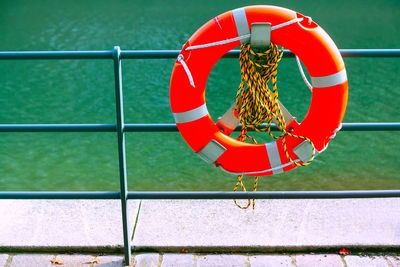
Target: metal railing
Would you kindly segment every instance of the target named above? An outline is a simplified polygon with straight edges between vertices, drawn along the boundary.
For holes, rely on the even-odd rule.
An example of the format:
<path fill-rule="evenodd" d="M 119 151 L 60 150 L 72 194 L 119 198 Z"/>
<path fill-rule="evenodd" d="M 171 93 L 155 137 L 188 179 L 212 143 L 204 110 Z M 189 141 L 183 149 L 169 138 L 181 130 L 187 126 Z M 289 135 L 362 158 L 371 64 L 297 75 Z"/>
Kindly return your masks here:
<path fill-rule="evenodd" d="M 105 51 L 35 51 L 13 52 L 0 52 L 0 60 L 68 60 L 87 59 L 98 60 L 111 59 L 114 65 L 116 124 L 0 124 L 0 132 L 117 132 L 118 143 L 120 192 L 68 192 L 64 191 L 56 192 L 0 192 L 0 199 L 121 199 L 125 263 L 131 263 L 131 241 L 129 237 L 127 218 L 127 199 L 134 199 L 264 199 L 301 199 L 306 198 L 310 199 L 321 198 L 367 198 L 400 197 L 400 190 L 338 191 L 291 191 L 237 192 L 209 192 L 205 191 L 197 192 L 186 191 L 182 192 L 156 192 L 148 191 L 144 192 L 136 191 L 128 192 L 126 169 L 125 132 L 174 132 L 178 131 L 175 124 L 124 124 L 121 59 L 169 59 L 176 58 L 180 51 L 176 50 L 160 50 L 122 51 L 116 45 L 113 50 Z M 400 57 L 400 49 L 342 49 L 340 51 L 343 57 Z M 343 123 L 342 131 L 400 131 L 400 123 Z M 240 51 L 232 50 L 226 54 L 223 58 L 238 58 Z M 292 52 L 285 50 L 282 57 L 295 57 Z M 278 130 L 274 126 L 272 130 Z"/>

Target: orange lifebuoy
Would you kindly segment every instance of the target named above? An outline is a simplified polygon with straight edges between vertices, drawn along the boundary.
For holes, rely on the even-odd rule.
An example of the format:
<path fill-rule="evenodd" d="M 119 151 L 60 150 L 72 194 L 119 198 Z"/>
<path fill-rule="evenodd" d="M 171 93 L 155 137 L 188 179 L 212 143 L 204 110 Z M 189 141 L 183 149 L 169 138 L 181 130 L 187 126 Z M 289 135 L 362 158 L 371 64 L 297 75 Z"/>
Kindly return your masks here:
<path fill-rule="evenodd" d="M 215 63 L 227 52 L 243 43 L 249 40 L 235 37 L 249 36 L 252 23 L 264 22 L 273 25 L 281 25 L 293 20 L 300 19 L 293 23 L 275 30 L 271 34 L 271 42 L 287 48 L 300 58 L 312 79 L 312 98 L 308 113 L 300 124 L 294 120 L 288 127 L 294 135 L 304 136 L 309 138 L 318 152 L 322 152 L 340 127 L 346 108 L 348 93 L 348 84 L 344 63 L 339 51 L 329 35 L 316 23 L 306 19 L 300 20 L 304 16 L 292 10 L 273 6 L 249 6 L 224 13 L 209 21 L 193 34 L 184 46 L 174 66 L 170 86 L 170 97 L 171 107 L 178 129 L 189 146 L 205 160 L 212 163 L 230 173 L 249 175 L 269 175 L 287 171 L 297 166 L 290 162 L 285 154 L 281 139 L 274 142 L 263 144 L 252 144 L 240 142 L 221 132 L 208 113 L 205 100 L 205 89 L 208 76 Z M 291 158 L 301 162 L 306 162 L 309 157 L 309 148 L 304 144 L 304 140 L 290 136 L 285 136 L 286 146 Z M 187 48 L 234 38 L 235 41 L 194 50 Z"/>

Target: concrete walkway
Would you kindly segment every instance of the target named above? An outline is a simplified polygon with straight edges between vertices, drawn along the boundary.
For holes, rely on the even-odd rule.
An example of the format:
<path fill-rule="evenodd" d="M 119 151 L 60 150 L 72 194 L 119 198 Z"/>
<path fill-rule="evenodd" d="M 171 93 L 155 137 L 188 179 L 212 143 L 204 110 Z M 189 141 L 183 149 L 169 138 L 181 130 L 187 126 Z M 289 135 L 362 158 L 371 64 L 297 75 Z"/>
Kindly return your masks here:
<path fill-rule="evenodd" d="M 123 245 L 123 238 L 121 212 L 121 204 L 120 200 L 0 200 L 0 251 L 47 252 L 101 252 L 105 251 L 110 252 L 120 252 Z M 133 231 L 133 225 L 138 209 L 138 205 L 139 201 L 130 201 L 128 209 L 130 224 L 129 230 Z"/>
<path fill-rule="evenodd" d="M 129 201 L 130 229 L 132 233 L 132 250 L 140 254 L 135 257 L 138 266 L 172 266 L 173 262 L 183 262 L 174 266 L 196 266 L 265 266 L 264 262 L 281 262 L 287 266 L 324 266 L 324 262 L 333 263 L 343 266 L 344 262 L 349 266 L 400 266 L 398 259 L 389 251 L 400 252 L 400 198 L 380 199 L 284 200 L 257 200 L 255 209 L 242 210 L 236 207 L 231 200 L 155 200 Z M 50 259 L 55 255 L 75 252 L 82 254 L 122 253 L 123 242 L 121 217 L 119 200 L 0 200 L 0 254 L 0 266 L 25 266 L 12 264 L 29 255 L 20 253 L 40 253 L 29 256 Z M 356 254 L 340 258 L 337 253 L 343 246 L 354 252 L 366 251 L 377 252 L 385 252 L 385 256 L 373 257 L 361 257 Z M 118 264 L 105 266 L 122 266 L 122 255 L 102 259 L 103 264 Z M 74 261 L 76 256 L 81 265 L 88 256 L 76 255 L 65 258 Z M 149 265 L 139 265 L 143 262 L 155 262 Z M 147 254 L 147 252 L 157 252 L 161 254 Z M 272 256 L 265 253 L 277 253 Z M 311 255 L 311 253 L 329 253 Z"/>
<path fill-rule="evenodd" d="M 178 252 L 183 248 L 193 252 L 216 252 L 220 253 L 245 252 L 297 252 L 336 251 L 344 246 L 359 250 L 370 249 L 400 249 L 400 198 L 388 198 L 386 199 L 296 200 L 257 200 L 255 210 L 250 209 L 242 210 L 236 207 L 231 200 L 178 200 L 154 201 L 150 200 L 142 201 L 139 215 L 133 239 L 133 247 L 136 251 L 153 250 L 167 252 Z"/>

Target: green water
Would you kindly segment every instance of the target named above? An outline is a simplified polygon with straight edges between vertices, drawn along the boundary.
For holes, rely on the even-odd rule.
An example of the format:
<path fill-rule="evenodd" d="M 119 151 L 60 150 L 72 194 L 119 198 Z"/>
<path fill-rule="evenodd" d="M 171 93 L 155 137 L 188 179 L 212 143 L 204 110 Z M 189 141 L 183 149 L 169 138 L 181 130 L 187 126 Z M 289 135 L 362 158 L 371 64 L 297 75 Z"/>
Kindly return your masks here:
<path fill-rule="evenodd" d="M 283 6 L 310 16 L 328 32 L 339 48 L 400 48 L 400 0 L 366 1 L 217 1 L 93 1 L 24 1 L 2 0 L 0 4 L 0 51 L 49 50 L 111 50 L 115 44 L 124 49 L 180 49 L 193 32 L 208 20 L 225 11 L 251 4 L 269 4 Z M 0 61 L 0 123 L 115 123 L 113 66 L 111 60 L 90 60 L 65 61 Z M 0 133 L 0 190 L 119 190 L 116 133 Z M 259 190 L 326 190 L 359 189 L 400 189 L 400 132 L 340 132 L 325 151 L 309 166 L 295 169 L 285 174 L 261 178 Z M 127 133 L 127 159 L 129 190 L 232 190 L 236 178 L 200 160 L 185 143 L 179 133 Z M 399 104 L 400 90 L 400 59 L 345 59 L 349 82 L 349 101 L 344 122 L 400 122 Z M 174 60 L 123 60 L 123 79 L 126 123 L 173 123 L 169 103 L 169 82 Z M 223 114 L 233 101 L 240 78 L 238 59 L 227 59 L 219 62 L 212 71 L 207 86 L 207 106 L 214 119 Z M 282 101 L 300 121 L 306 113 L 310 102 L 310 94 L 302 81 L 294 59 L 285 59 L 280 62 L 278 83 Z"/>

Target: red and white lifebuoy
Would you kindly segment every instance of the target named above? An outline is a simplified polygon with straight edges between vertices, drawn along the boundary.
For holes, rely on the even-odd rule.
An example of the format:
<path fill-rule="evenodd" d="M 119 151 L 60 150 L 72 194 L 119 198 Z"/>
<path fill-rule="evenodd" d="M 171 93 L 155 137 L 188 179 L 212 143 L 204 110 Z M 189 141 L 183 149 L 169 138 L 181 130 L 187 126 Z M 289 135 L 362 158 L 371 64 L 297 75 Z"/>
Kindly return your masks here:
<path fill-rule="evenodd" d="M 249 41 L 251 24 L 260 22 L 271 23 L 272 27 L 294 21 L 295 23 L 273 30 L 271 34 L 271 42 L 287 48 L 300 58 L 312 79 L 312 98 L 308 113 L 300 125 L 294 120 L 289 126 L 292 134 L 307 137 L 312 141 L 316 150 L 320 152 L 324 150 L 331 139 L 340 127 L 346 108 L 348 93 L 348 84 L 344 62 L 335 44 L 326 32 L 314 22 L 294 11 L 280 7 L 270 6 L 249 6 L 224 13 L 209 21 L 194 33 L 184 46 L 173 69 L 170 86 L 170 96 L 171 108 L 178 128 L 184 139 L 197 154 L 207 161 L 231 173 L 249 175 L 270 175 L 286 171 L 297 167 L 288 160 L 283 148 L 282 139 L 273 142 L 262 144 L 252 144 L 240 142 L 221 132 L 208 113 L 205 100 L 205 89 L 208 76 L 211 70 L 218 60 L 226 53 L 241 44 Z M 289 136 L 285 136 L 286 146 L 291 158 L 299 162 L 306 162 L 310 157 L 310 149 L 304 144 L 304 140 Z M 237 41 L 196 49 L 187 49 L 206 44 L 213 43 L 233 38 Z"/>

